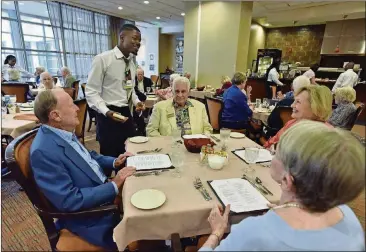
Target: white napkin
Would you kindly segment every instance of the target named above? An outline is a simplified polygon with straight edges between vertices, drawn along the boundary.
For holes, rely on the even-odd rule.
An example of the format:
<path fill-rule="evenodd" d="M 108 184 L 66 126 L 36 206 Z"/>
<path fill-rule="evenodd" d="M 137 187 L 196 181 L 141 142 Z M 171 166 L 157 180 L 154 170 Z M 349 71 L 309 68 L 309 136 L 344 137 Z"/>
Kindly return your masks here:
<path fill-rule="evenodd" d="M 209 138 L 205 135 L 201 134 L 194 134 L 192 135 L 185 135 L 184 134 L 183 139 L 192 139 L 205 138 Z"/>

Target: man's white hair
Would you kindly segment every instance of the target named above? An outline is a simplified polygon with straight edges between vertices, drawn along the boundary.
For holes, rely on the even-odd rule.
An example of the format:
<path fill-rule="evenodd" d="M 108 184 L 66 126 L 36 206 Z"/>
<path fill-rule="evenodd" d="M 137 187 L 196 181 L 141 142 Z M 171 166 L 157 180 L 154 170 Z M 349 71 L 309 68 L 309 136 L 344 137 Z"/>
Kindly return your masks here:
<path fill-rule="evenodd" d="M 65 66 L 61 68 L 61 72 L 65 72 L 71 74 L 71 70 L 67 67 Z"/>
<path fill-rule="evenodd" d="M 182 84 L 186 84 L 187 86 L 187 90 L 189 93 L 190 87 L 190 81 L 187 79 L 189 78 L 183 77 L 178 76 L 180 77 L 175 78 L 172 85 L 172 91 L 174 95 L 175 91 L 175 87 L 178 83 Z"/>
<path fill-rule="evenodd" d="M 302 76 L 299 76 L 294 79 L 292 84 L 294 93 L 296 94 L 298 91 L 299 90 L 303 87 L 309 85 L 311 85 L 309 78 L 305 76 L 301 75 Z"/>
<path fill-rule="evenodd" d="M 180 74 L 171 74 L 170 77 L 170 83 L 174 83 L 173 82 L 176 78 L 180 77 Z"/>
<path fill-rule="evenodd" d="M 45 69 L 46 68 L 42 66 L 38 66 L 37 68 L 36 66 L 36 71 L 40 71 L 42 73 L 46 71 Z"/>
<path fill-rule="evenodd" d="M 144 74 L 144 70 L 140 67 L 138 67 L 136 71 L 136 73 L 141 72 Z"/>

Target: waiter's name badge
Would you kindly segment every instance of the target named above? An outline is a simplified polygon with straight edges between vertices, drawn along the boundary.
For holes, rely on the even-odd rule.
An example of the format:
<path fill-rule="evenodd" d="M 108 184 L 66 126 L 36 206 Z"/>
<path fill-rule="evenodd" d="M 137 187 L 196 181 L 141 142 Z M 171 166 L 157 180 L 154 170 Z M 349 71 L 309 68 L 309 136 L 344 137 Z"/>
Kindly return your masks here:
<path fill-rule="evenodd" d="M 174 117 L 174 113 L 171 113 L 167 114 L 167 117 L 169 118 Z"/>

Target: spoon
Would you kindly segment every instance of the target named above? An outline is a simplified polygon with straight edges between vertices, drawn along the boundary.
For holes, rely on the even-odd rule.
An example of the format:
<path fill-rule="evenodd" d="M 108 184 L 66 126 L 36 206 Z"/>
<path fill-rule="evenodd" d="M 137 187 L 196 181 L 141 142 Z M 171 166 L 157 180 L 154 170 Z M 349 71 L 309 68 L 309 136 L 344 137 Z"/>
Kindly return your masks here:
<path fill-rule="evenodd" d="M 256 183 L 257 183 L 263 187 L 269 194 L 273 196 L 272 192 L 262 184 L 262 180 L 261 182 L 260 178 L 256 177 L 255 179 Z"/>

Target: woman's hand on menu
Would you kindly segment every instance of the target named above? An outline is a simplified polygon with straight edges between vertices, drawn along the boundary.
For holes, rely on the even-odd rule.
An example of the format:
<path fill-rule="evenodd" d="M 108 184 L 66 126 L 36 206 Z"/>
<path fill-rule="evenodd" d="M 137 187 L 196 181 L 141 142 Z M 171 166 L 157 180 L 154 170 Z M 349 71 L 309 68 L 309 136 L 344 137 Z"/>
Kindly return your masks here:
<path fill-rule="evenodd" d="M 230 205 L 226 205 L 225 211 L 223 211 L 221 207 L 221 210 L 218 205 L 214 205 L 212 209 L 208 218 L 212 231 L 212 233 L 217 234 L 220 238 L 221 239 L 224 233 L 228 226 L 228 221 L 230 210 Z"/>

